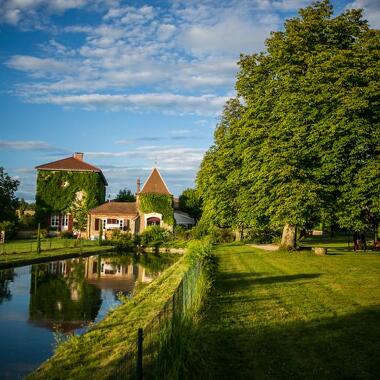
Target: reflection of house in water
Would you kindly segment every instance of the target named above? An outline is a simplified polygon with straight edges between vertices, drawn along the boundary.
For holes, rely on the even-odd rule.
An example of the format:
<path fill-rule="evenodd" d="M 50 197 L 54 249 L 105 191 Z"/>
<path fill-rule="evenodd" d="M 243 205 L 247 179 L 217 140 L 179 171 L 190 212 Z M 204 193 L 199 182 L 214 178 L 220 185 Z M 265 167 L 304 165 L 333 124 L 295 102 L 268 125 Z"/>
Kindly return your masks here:
<path fill-rule="evenodd" d="M 90 257 L 86 259 L 85 265 L 86 281 L 102 289 L 109 289 L 115 291 L 132 292 L 136 282 L 148 283 L 152 281 L 153 277 L 146 272 L 145 268 L 140 265 L 135 265 L 131 263 L 117 263 L 111 258 Z"/>
<path fill-rule="evenodd" d="M 69 332 L 74 330 L 87 324 L 95 319 L 102 303 L 101 292 L 98 288 L 85 282 L 84 275 L 84 263 L 79 259 L 52 262 L 45 264 L 32 265 L 29 312 L 29 321 L 33 324 L 53 330 L 57 328 L 64 331 Z"/>

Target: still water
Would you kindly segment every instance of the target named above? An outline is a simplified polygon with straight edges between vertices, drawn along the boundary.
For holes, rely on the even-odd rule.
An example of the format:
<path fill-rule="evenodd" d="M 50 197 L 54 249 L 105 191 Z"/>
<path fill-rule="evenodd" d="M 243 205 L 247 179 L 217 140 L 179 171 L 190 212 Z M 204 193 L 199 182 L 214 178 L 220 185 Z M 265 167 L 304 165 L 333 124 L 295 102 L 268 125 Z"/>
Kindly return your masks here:
<path fill-rule="evenodd" d="M 137 255 L 124 254 L 108 256 L 92 256 L 44 263 L 9 269 L 0 270 L 0 379 L 5 380 L 20 379 L 35 369 L 53 353 L 57 338 L 63 334 L 82 334 L 88 329 L 90 324 L 102 320 L 109 310 L 119 304 L 118 296 L 120 293 L 131 297 L 136 286 L 141 286 L 150 282 L 175 261 L 177 257 L 151 254 Z"/>

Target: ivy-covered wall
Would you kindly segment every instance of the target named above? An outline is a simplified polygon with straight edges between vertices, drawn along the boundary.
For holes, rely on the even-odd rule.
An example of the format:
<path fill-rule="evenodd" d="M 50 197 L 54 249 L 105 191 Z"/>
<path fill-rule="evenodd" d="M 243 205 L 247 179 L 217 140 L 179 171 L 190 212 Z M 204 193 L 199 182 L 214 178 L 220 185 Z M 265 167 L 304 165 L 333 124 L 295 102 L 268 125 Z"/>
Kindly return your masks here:
<path fill-rule="evenodd" d="M 145 213 L 149 213 L 154 212 L 162 214 L 163 221 L 169 225 L 174 225 L 174 220 L 173 197 L 169 195 L 155 193 L 143 193 L 139 195 L 139 207 L 141 212 Z"/>
<path fill-rule="evenodd" d="M 54 213 L 60 213 L 69 212 L 76 198 L 77 192 L 83 191 L 86 195 L 86 207 L 90 209 L 97 206 L 105 201 L 105 186 L 100 175 L 94 172 L 57 171 L 50 171 L 39 170 L 37 177 L 36 206 L 36 216 L 38 220 L 44 224 L 47 215 Z"/>

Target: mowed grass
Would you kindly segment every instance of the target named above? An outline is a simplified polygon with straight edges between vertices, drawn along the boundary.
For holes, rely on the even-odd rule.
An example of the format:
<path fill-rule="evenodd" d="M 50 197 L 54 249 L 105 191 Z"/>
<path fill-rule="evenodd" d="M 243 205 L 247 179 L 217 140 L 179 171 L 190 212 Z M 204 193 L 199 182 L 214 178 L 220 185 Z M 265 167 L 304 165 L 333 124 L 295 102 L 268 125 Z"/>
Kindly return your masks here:
<path fill-rule="evenodd" d="M 310 252 L 268 252 L 246 246 L 220 245 L 215 250 L 219 263 L 219 271 L 216 279 L 215 288 L 200 324 L 195 345 L 200 355 L 195 355 L 190 366 L 195 372 L 189 378 L 218 379 L 378 379 L 380 374 L 380 255 L 375 253 L 358 254 L 347 252 L 319 257 Z"/>
<path fill-rule="evenodd" d="M 53 257 L 91 253 L 92 253 L 113 249 L 114 247 L 105 245 L 99 246 L 97 241 L 82 240 L 82 247 L 79 240 L 69 239 L 52 238 L 41 241 L 41 253 L 37 255 L 37 244 L 36 240 L 27 240 L 11 241 L 6 243 L 5 246 L 0 245 L 0 268 L 12 264 L 18 264 L 34 262 L 36 260 L 40 261 L 45 259 L 47 260 Z"/>
<path fill-rule="evenodd" d="M 18 253 L 26 253 L 35 252 L 37 249 L 37 239 L 26 239 L 24 240 L 12 240 L 5 243 L 5 245 L 0 245 L 0 254 L 9 253 L 9 254 Z M 80 246 L 80 240 L 74 239 L 50 238 L 46 239 L 41 239 L 41 249 L 42 251 L 58 249 L 67 248 L 74 248 Z M 82 240 L 82 246 L 93 246 L 98 245 L 98 241 Z"/>

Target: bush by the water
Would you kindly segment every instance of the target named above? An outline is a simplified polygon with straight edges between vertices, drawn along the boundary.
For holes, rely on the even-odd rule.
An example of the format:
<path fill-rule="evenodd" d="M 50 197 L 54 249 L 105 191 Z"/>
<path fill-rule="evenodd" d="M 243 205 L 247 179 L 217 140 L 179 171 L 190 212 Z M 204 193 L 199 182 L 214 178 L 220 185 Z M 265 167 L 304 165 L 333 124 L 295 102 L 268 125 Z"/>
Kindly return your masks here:
<path fill-rule="evenodd" d="M 155 247 L 157 247 L 170 240 L 171 240 L 171 235 L 170 231 L 158 226 L 148 226 L 140 235 L 140 241 L 142 246 Z"/>
<path fill-rule="evenodd" d="M 131 250 L 136 246 L 136 243 L 134 238 L 130 232 L 123 232 L 117 229 L 117 230 L 112 231 L 111 239 L 110 243 L 116 247 L 116 249 L 120 251 Z"/>
<path fill-rule="evenodd" d="M 193 240 L 188 243 L 187 249 L 187 253 L 186 258 L 191 265 L 197 265 L 198 263 L 202 265 L 202 269 L 208 277 L 208 281 L 213 279 L 216 269 L 217 264 L 215 256 L 212 253 L 212 243 L 210 238 L 206 238 L 201 240 Z"/>

